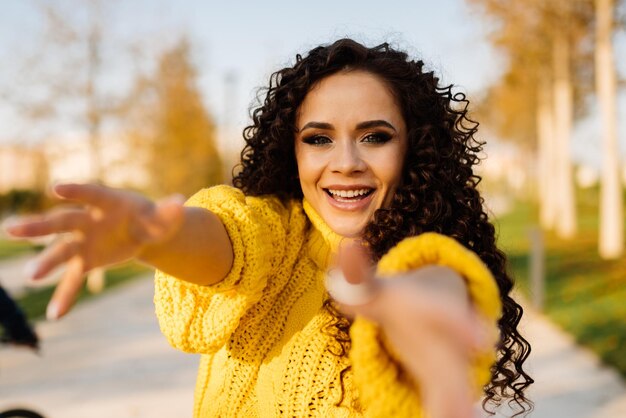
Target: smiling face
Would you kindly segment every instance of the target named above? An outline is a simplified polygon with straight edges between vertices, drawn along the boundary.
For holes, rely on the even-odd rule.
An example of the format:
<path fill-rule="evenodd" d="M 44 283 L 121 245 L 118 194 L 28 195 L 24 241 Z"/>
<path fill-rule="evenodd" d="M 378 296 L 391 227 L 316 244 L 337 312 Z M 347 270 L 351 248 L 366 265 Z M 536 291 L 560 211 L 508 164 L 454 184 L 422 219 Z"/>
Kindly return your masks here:
<path fill-rule="evenodd" d="M 389 88 L 379 77 L 364 71 L 345 71 L 326 77 L 316 84 L 307 95 L 299 108 L 296 120 L 295 150 L 301 187 L 305 198 L 333 231 L 345 237 L 359 237 L 377 209 L 388 206 L 400 181 L 404 156 L 407 148 L 406 126 L 401 110 Z"/>

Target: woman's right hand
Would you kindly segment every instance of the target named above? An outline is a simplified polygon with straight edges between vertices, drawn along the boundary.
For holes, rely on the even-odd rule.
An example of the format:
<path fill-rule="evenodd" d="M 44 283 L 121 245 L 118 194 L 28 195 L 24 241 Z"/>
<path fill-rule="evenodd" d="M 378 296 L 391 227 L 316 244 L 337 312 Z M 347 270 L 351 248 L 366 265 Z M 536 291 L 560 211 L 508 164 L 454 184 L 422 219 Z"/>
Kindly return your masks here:
<path fill-rule="evenodd" d="M 490 335 L 487 323 L 482 320 L 469 299 L 464 279 L 452 270 L 444 267 L 432 265 L 404 273 L 393 280 L 376 278 L 368 251 L 360 243 L 350 243 L 342 245 L 337 262 L 349 284 L 371 284 L 369 301 L 352 305 L 339 305 L 348 316 L 360 315 L 378 324 L 385 335 L 402 367 L 417 384 L 424 407 L 431 418 L 464 418 L 473 416 L 472 398 L 474 389 L 471 377 L 471 359 L 478 352 L 492 349 L 495 344 Z"/>
<path fill-rule="evenodd" d="M 58 234 L 57 238 L 29 264 L 28 273 L 31 279 L 39 279 L 44 277 L 59 265 L 66 264 L 66 269 L 48 307 L 48 317 L 57 318 L 64 315 L 70 308 L 84 282 L 85 273 L 94 268 L 118 263 L 139 257 L 146 248 L 168 241 L 181 227 L 184 218 L 183 197 L 177 194 L 156 203 L 137 193 L 114 189 L 94 184 L 61 184 L 53 187 L 52 192 L 58 199 L 78 205 L 57 209 L 43 215 L 24 217 L 10 220 L 4 227 L 9 234 L 18 238 L 30 238 Z"/>

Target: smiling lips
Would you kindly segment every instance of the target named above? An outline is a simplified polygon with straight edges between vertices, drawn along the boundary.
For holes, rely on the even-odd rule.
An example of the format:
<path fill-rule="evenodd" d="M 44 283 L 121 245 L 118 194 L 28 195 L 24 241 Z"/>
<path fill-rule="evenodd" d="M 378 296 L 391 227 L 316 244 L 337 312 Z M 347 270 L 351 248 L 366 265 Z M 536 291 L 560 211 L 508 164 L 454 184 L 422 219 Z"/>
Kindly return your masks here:
<path fill-rule="evenodd" d="M 375 189 L 368 187 L 359 186 L 356 188 L 339 188 L 333 187 L 324 189 L 327 193 L 329 202 L 333 206 L 343 210 L 357 210 L 368 205 L 371 197 Z"/>

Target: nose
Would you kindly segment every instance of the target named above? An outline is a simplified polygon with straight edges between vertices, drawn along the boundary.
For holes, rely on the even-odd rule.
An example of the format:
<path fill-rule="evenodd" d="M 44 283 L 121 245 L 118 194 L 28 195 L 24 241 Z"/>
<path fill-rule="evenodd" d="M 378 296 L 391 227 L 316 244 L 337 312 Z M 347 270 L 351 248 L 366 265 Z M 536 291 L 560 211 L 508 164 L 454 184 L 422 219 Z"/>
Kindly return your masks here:
<path fill-rule="evenodd" d="M 361 155 L 357 145 L 354 141 L 341 141 L 339 146 L 334 148 L 330 164 L 329 165 L 331 170 L 338 173 L 349 174 L 366 171 L 367 166 Z"/>

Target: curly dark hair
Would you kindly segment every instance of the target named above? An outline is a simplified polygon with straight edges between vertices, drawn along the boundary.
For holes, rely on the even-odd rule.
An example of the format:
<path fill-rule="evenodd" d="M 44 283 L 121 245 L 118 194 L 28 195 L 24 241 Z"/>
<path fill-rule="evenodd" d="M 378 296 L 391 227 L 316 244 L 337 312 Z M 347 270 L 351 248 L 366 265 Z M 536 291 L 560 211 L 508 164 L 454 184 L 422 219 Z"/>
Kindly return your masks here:
<path fill-rule="evenodd" d="M 522 367 L 530 352 L 530 344 L 519 334 L 517 327 L 524 310 L 509 296 L 514 282 L 507 272 L 505 255 L 496 247 L 494 226 L 490 223 L 477 187 L 481 179 L 471 168 L 480 161 L 478 155 L 484 144 L 475 138 L 478 124 L 468 118 L 468 102 L 464 94 L 452 92 L 452 85 L 442 87 L 433 72 L 426 72 L 422 61 L 411 60 L 406 53 L 395 49 L 386 43 L 370 48 L 350 39 L 341 39 L 327 46 L 315 47 L 305 58 L 297 54 L 295 66 L 281 69 L 271 75 L 269 85 L 263 92 L 266 97 L 252 113 L 253 124 L 244 129 L 245 146 L 233 185 L 250 195 L 276 195 L 283 199 L 301 199 L 303 195 L 297 174 L 294 140 L 297 110 L 312 87 L 323 78 L 341 71 L 366 71 L 381 78 L 391 89 L 402 110 L 407 127 L 408 146 L 400 184 L 389 207 L 378 209 L 364 231 L 364 238 L 376 260 L 404 238 L 431 231 L 451 236 L 478 255 L 495 276 L 503 305 L 503 314 L 498 323 L 501 337 L 497 349 L 497 360 L 491 371 L 491 381 L 484 389 L 483 409 L 493 415 L 488 406 L 498 406 L 505 400 L 519 410 L 516 415 L 532 411 L 532 402 L 525 397 L 524 391 L 533 381 Z M 351 322 L 339 313 L 328 298 L 323 307 L 330 311 L 335 319 L 330 328 L 340 347 L 338 355 L 346 355 L 350 342 L 348 331 Z"/>

